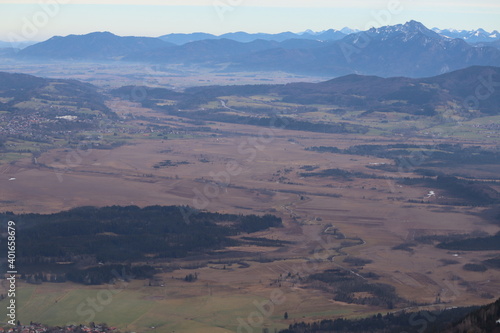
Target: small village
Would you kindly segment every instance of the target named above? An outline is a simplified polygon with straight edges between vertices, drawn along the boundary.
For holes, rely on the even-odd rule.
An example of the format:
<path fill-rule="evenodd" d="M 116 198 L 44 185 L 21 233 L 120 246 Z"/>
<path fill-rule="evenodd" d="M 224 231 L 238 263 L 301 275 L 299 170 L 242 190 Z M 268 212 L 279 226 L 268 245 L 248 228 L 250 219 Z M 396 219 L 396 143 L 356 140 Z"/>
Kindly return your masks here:
<path fill-rule="evenodd" d="M 88 325 L 78 325 L 56 326 L 54 327 L 45 325 L 38 323 L 31 322 L 29 325 L 19 325 L 12 327 L 0 327 L 0 333 L 72 333 L 70 332 L 79 333 L 101 333 L 112 332 L 119 333 L 116 327 L 109 327 L 105 324 L 97 324 L 91 323 Z"/>

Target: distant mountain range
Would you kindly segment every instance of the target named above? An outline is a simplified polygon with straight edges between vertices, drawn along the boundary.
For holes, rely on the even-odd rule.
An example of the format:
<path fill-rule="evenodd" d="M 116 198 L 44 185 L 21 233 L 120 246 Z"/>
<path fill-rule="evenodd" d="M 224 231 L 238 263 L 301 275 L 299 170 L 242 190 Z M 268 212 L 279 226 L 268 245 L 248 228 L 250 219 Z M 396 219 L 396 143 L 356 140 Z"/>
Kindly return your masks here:
<path fill-rule="evenodd" d="M 500 39 L 500 33 L 495 30 L 491 32 L 488 32 L 483 29 L 471 30 L 465 30 L 443 29 L 443 30 L 436 28 L 431 29 L 436 33 L 452 38 L 459 38 L 464 40 L 470 43 L 491 42 Z"/>
<path fill-rule="evenodd" d="M 229 39 L 240 42 L 250 42 L 259 39 L 281 42 L 288 39 L 305 39 L 321 41 L 332 41 L 339 40 L 350 34 L 359 32 L 361 30 L 346 28 L 340 30 L 332 29 L 319 32 L 308 30 L 302 33 L 283 32 L 278 34 L 256 33 L 236 32 L 217 35 L 202 33 L 195 33 L 185 34 L 177 33 L 164 35 L 159 37 L 160 39 L 179 45 L 191 42 L 208 39 Z M 488 32 L 483 29 L 471 30 L 465 30 L 445 29 L 433 28 L 432 31 L 446 37 L 463 39 L 469 43 L 478 43 L 491 42 L 500 39 L 500 33 L 497 31 Z"/>
<path fill-rule="evenodd" d="M 284 32 L 276 34 L 258 33 L 235 32 L 223 34 L 218 36 L 210 34 L 204 33 L 178 34 L 171 34 L 160 36 L 160 39 L 179 45 L 200 40 L 213 39 L 228 39 L 244 43 L 251 42 L 259 39 L 264 40 L 280 42 L 290 39 L 303 39 L 321 41 L 332 41 L 341 39 L 350 33 L 357 32 L 359 31 L 346 28 L 341 29 L 343 30 L 338 30 L 332 29 L 320 32 L 307 31 L 302 33 Z"/>
<path fill-rule="evenodd" d="M 300 65 L 315 72 L 323 71 L 327 73 L 338 75 L 353 73 L 383 76 L 399 76 L 420 77 L 431 76 L 474 65 L 500 65 L 499 50 L 489 47 L 473 47 L 460 39 L 451 39 L 440 36 L 414 20 L 403 25 L 388 26 L 377 29 L 373 28 L 365 32 L 348 35 L 343 39 L 325 46 L 319 49 L 311 50 L 312 56 L 307 63 L 302 62 Z"/>
<path fill-rule="evenodd" d="M 285 32 L 274 34 L 258 33 L 235 32 L 216 35 L 201 32 L 193 33 L 173 33 L 160 36 L 159 39 L 178 45 L 182 45 L 191 42 L 209 39 L 228 39 L 244 43 L 253 41 L 258 39 L 281 42 L 290 39 L 304 39 L 320 41 L 332 41 L 341 39 L 350 34 L 359 32 L 361 30 L 345 27 L 339 30 L 333 29 L 317 32 L 311 30 L 307 30 L 301 33 Z M 497 31 L 488 32 L 483 29 L 471 30 L 442 29 L 436 28 L 432 28 L 433 31 L 443 36 L 463 39 L 469 43 L 485 43 L 500 40 L 500 33 Z M 21 49 L 37 43 L 32 41 L 17 43 L 14 45 L 10 42 L 4 41 L 0 41 L 0 48 L 16 48 Z"/>
<path fill-rule="evenodd" d="M 319 33 L 308 31 L 298 35 L 290 32 L 278 34 L 251 34 L 240 32 L 216 36 L 202 33 L 192 34 L 176 34 L 166 35 L 159 38 L 143 37 L 120 37 L 107 32 L 98 32 L 85 35 L 72 35 L 65 37 L 54 37 L 46 41 L 27 47 L 16 54 L 15 58 L 28 59 L 82 60 L 97 61 L 125 61 L 169 64 L 200 65 L 227 71 L 283 71 L 297 73 L 330 76 L 339 76 L 353 73 L 386 77 L 393 76 L 423 77 L 436 75 L 474 65 L 489 66 L 500 66 L 500 41 L 483 41 L 476 45 L 468 44 L 464 39 L 445 36 L 456 32 L 447 30 L 436 32 L 415 21 L 411 21 L 405 24 L 375 28 L 363 32 L 343 33 L 352 31 L 329 30 Z M 480 40 L 467 37 L 463 31 L 457 33 L 475 41 Z M 487 32 L 477 30 L 473 35 L 480 35 Z M 497 33 L 489 33 L 490 38 Z"/>
<path fill-rule="evenodd" d="M 353 73 L 386 77 L 397 76 L 420 77 L 432 76 L 475 65 L 500 66 L 500 50 L 491 46 L 474 47 L 461 39 L 452 39 L 438 34 L 428 29 L 419 22 L 412 21 L 403 25 L 387 26 L 362 32 L 351 34 L 338 41 L 330 42 L 325 42 L 319 47 L 307 49 L 302 48 L 289 50 L 282 48 L 277 48 L 260 51 L 243 57 L 235 58 L 227 70 L 279 70 L 309 74 L 325 74 L 331 76 L 339 76 Z"/>

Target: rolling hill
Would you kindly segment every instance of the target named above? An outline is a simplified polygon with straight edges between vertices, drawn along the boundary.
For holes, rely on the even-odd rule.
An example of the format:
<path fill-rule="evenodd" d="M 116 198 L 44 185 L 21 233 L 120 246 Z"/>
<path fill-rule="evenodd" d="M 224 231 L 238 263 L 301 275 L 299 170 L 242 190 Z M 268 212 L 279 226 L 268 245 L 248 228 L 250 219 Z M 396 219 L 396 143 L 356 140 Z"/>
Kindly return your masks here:
<path fill-rule="evenodd" d="M 451 102 L 458 104 L 458 110 L 469 111 L 474 108 L 485 114 L 499 114 L 500 92 L 492 87 L 500 83 L 500 68 L 494 67 L 473 66 L 468 68 L 428 78 L 416 79 L 400 77 L 384 78 L 373 76 L 362 76 L 354 74 L 315 84 L 305 83 L 294 83 L 286 85 L 279 89 L 284 101 L 288 102 L 306 104 L 333 104 L 348 108 L 361 107 L 371 111 L 390 111 L 432 115 L 437 108 L 447 106 Z M 488 98 L 478 99 L 475 95 L 478 89 L 483 93 L 488 93 Z M 490 94 L 487 89 L 493 89 Z"/>
<path fill-rule="evenodd" d="M 87 109 L 112 114 L 108 107 L 104 104 L 105 98 L 98 90 L 95 86 L 75 80 L 48 79 L 25 74 L 16 74 L 0 72 L 0 96 L 4 102 L 0 102 L 0 110 L 12 112 L 28 112 L 44 109 L 47 114 L 49 111 L 56 114 L 59 107 L 64 114 L 68 114 L 70 108 Z"/>
<path fill-rule="evenodd" d="M 450 109 L 452 104 L 456 106 L 454 111 L 468 117 L 475 117 L 485 115 L 500 115 L 500 91 L 494 88 L 500 83 L 500 67 L 474 66 L 468 68 L 432 77 L 418 79 L 401 77 L 385 78 L 374 76 L 365 76 L 353 74 L 318 83 L 293 83 L 282 85 L 244 85 L 192 87 L 181 93 L 162 88 L 144 88 L 149 91 L 147 100 L 142 101 L 149 106 L 162 100 L 176 100 L 178 108 L 194 109 L 200 105 L 215 100 L 223 96 L 250 96 L 266 94 L 270 94 L 284 102 L 305 105 L 330 105 L 347 110 L 367 110 L 367 112 L 400 112 L 418 115 L 435 116 L 440 109 Z M 115 96 L 130 95 L 130 90 L 134 87 L 123 87 L 112 92 Z M 476 97 L 478 90 L 482 95 Z"/>

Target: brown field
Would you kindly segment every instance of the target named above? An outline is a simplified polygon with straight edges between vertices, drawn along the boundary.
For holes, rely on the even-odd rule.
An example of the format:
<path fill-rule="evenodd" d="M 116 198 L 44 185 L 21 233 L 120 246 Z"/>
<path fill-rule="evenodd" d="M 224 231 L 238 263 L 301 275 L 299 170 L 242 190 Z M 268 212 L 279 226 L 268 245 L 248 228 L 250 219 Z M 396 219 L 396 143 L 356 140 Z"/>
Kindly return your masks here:
<path fill-rule="evenodd" d="M 184 268 L 160 275 L 167 287 L 144 287 L 144 281 L 136 281 L 127 288 L 146 310 L 140 317 L 130 321 L 102 313 L 101 319 L 125 329 L 152 332 L 151 326 L 158 326 L 158 332 L 228 332 L 236 329 L 238 317 L 244 317 L 254 311 L 252 301 L 268 299 L 275 289 L 281 290 L 287 298 L 265 322 L 262 327 L 283 328 L 294 321 L 313 320 L 342 316 L 353 317 L 388 311 L 368 306 L 350 305 L 332 301 L 331 295 L 298 283 L 283 281 L 281 287 L 271 284 L 282 275 L 297 271 L 303 276 L 327 269 L 347 266 L 341 261 L 347 255 L 373 260 L 360 271 L 371 271 L 381 276 L 378 281 L 393 285 L 401 297 L 420 303 L 433 304 L 439 294 L 443 307 L 489 303 L 486 293 L 498 296 L 500 275 L 492 269 L 482 273 L 465 271 L 461 268 L 464 264 L 486 259 L 491 252 L 453 253 L 420 243 L 412 252 L 390 249 L 419 235 L 480 232 L 497 233 L 498 228 L 479 217 L 480 208 L 408 203 L 408 199 L 422 200 L 431 189 L 399 186 L 389 179 L 356 179 L 349 181 L 315 177 L 301 178 L 301 166 L 314 165 L 322 169 L 337 168 L 386 176 L 385 172 L 366 168 L 371 163 L 391 163 L 388 159 L 310 152 L 305 147 L 324 145 L 342 147 L 366 143 L 388 143 L 396 140 L 372 136 L 339 135 L 283 130 L 273 130 L 262 137 L 262 128 L 233 124 L 211 123 L 211 127 L 225 133 L 216 137 L 206 135 L 185 139 L 153 140 L 146 136 L 134 138 L 134 143 L 109 150 L 94 149 L 87 151 L 55 149 L 43 154 L 35 165 L 28 158 L 0 166 L 0 191 L 2 211 L 51 213 L 84 205 L 188 205 L 211 211 L 238 213 L 271 213 L 283 217 L 285 227 L 261 232 L 251 236 L 291 241 L 291 245 L 282 248 L 262 247 L 247 247 L 229 248 L 229 258 L 221 257 L 221 264 L 213 263 L 214 258 L 203 257 L 169 262 L 185 267 L 198 264 L 200 268 Z M 333 250 L 341 242 L 328 237 L 323 232 L 332 225 L 349 238 L 362 238 L 363 244 L 343 248 L 344 255 Z M 154 116 L 166 124 L 175 125 L 180 119 L 126 104 L 126 109 L 115 110 L 120 114 L 132 112 L 138 115 Z M 56 324 L 50 315 L 56 305 L 41 303 L 48 310 L 35 318 Z M 167 159 L 188 164 L 154 169 L 153 165 Z M 200 274 L 199 280 L 192 284 L 177 280 L 192 272 Z M 314 267 L 306 264 L 316 252 L 324 259 Z M 242 269 L 235 262 L 222 269 L 223 262 L 243 260 L 250 266 Z M 444 266 L 439 259 L 456 259 L 460 264 Z M 51 288 L 50 283 L 35 287 L 41 295 Z M 66 296 L 76 288 L 89 289 L 65 283 Z M 291 318 L 285 322 L 282 314 L 287 310 Z M 21 310 L 21 317 L 28 319 L 30 314 Z"/>

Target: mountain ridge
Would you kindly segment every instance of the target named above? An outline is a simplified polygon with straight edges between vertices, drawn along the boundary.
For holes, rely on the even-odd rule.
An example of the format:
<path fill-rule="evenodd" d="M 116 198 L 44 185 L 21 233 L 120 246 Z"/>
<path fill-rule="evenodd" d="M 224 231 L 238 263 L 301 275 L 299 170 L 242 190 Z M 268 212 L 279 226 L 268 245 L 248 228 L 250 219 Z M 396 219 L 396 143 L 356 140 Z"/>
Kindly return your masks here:
<path fill-rule="evenodd" d="M 361 32 L 361 30 L 345 27 L 341 29 L 330 29 L 319 31 L 314 31 L 309 29 L 303 32 L 295 33 L 289 31 L 277 33 L 249 33 L 242 31 L 230 32 L 219 35 L 201 32 L 185 33 L 171 33 L 155 37 L 145 37 L 148 38 L 157 38 L 177 45 L 181 45 L 190 42 L 206 39 L 231 39 L 241 42 L 249 42 L 258 39 L 281 41 L 288 39 L 311 39 L 325 41 L 338 40 L 350 34 Z M 434 26 L 431 30 L 443 36 L 451 38 L 459 38 L 471 43 L 486 43 L 500 40 L 500 33 L 496 30 L 489 32 L 481 28 L 473 30 L 441 29 Z M 16 48 L 22 49 L 28 46 L 40 43 L 35 41 L 28 41 L 16 44 Z M 0 48 L 12 48 L 12 43 L 4 40 L 0 40 Z M 52 36 L 56 38 L 62 36 Z"/>
<path fill-rule="evenodd" d="M 494 47 L 474 47 L 459 39 L 452 39 L 444 37 L 426 28 L 421 23 L 410 21 L 404 25 L 388 26 L 348 35 L 339 41 L 327 43 L 322 47 L 313 49 L 296 57 L 291 57 L 286 50 L 278 50 L 262 51 L 258 54 L 237 61 L 230 69 L 243 69 L 247 68 L 264 69 L 271 67 L 279 70 L 294 71 L 304 74 L 323 73 L 332 76 L 338 76 L 355 73 L 388 77 L 395 76 L 427 77 L 475 65 L 490 66 L 500 65 L 500 53 Z M 266 57 L 265 52 L 272 53 L 267 57 L 275 62 L 258 60 Z M 288 58 L 290 61 L 281 61 Z"/>
<path fill-rule="evenodd" d="M 299 39 L 323 41 L 327 41 L 338 40 L 346 36 L 352 29 L 345 28 L 341 30 L 331 29 L 319 32 L 314 32 L 309 30 L 302 33 L 295 33 L 288 31 L 274 34 L 268 33 L 249 33 L 241 31 L 216 35 L 198 32 L 189 34 L 176 33 L 164 35 L 157 38 L 179 45 L 182 45 L 191 42 L 207 39 L 229 39 L 240 42 L 245 43 L 260 39 L 264 40 L 280 42 L 290 39 Z"/>
<path fill-rule="evenodd" d="M 496 30 L 491 31 L 493 32 L 488 32 L 481 28 L 474 30 L 464 30 L 448 29 L 444 29 L 432 28 L 433 31 L 447 37 L 454 38 L 459 38 L 464 40 L 470 43 L 489 42 L 495 41 L 500 39 L 500 33 Z"/>

